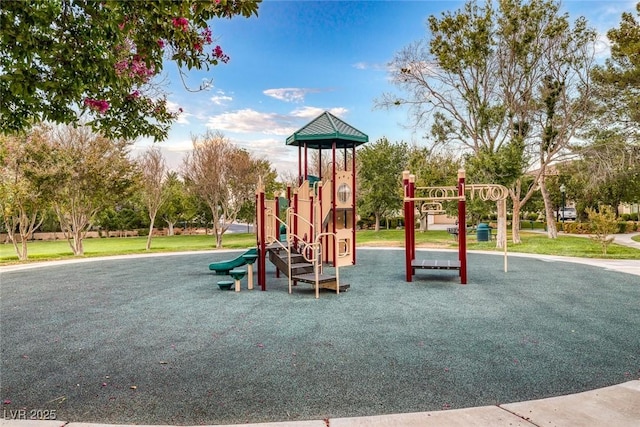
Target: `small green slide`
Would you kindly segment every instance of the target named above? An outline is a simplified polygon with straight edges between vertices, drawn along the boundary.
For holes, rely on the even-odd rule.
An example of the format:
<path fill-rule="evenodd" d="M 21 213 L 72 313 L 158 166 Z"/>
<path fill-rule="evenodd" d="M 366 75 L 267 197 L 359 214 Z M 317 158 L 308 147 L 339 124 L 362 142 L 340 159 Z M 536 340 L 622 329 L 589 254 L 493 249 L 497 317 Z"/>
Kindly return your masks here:
<path fill-rule="evenodd" d="M 223 275 L 228 275 L 229 271 L 246 264 L 246 260 L 242 257 L 245 255 L 258 255 L 257 248 L 251 248 L 244 253 L 236 258 L 229 260 L 225 260 L 217 262 L 212 263 L 209 265 L 209 269 L 216 272 L 216 274 Z"/>

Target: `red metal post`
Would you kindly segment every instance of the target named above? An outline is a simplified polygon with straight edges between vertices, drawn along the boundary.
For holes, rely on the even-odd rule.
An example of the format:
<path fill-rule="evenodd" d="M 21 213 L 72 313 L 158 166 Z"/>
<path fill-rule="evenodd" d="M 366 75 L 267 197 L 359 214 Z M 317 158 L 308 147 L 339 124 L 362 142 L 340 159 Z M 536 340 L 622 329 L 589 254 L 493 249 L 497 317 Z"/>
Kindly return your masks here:
<path fill-rule="evenodd" d="M 332 212 L 332 223 L 333 221 L 332 229 L 332 233 L 336 233 L 337 212 L 336 205 L 337 198 L 336 177 L 336 149 L 337 147 L 335 139 L 332 144 L 332 198 L 331 202 Z M 337 253 L 333 253 L 333 267 L 336 267 L 337 263 Z"/>
<path fill-rule="evenodd" d="M 298 192 L 296 191 L 294 192 L 293 201 L 293 213 L 294 213 L 292 226 L 293 226 L 294 241 L 294 245 L 297 245 L 298 241 L 297 242 L 298 230 Z"/>
<path fill-rule="evenodd" d="M 354 141 L 352 149 L 352 201 L 352 264 L 355 265 L 356 263 L 356 229 L 357 225 L 356 194 L 356 146 Z"/>
<path fill-rule="evenodd" d="M 411 200 L 410 203 L 410 222 L 409 226 L 411 243 L 410 241 L 411 255 L 411 261 L 415 260 L 416 256 L 415 239 L 415 201 L 413 200 L 415 197 L 415 175 L 411 174 L 409 177 L 409 192 Z"/>
<path fill-rule="evenodd" d="M 258 249 L 259 253 L 258 262 L 258 280 L 262 291 L 266 291 L 266 246 L 265 239 L 266 241 L 265 214 L 265 195 L 264 190 L 261 190 L 259 194 L 259 213 L 260 217 L 259 238 L 259 245 Z"/>
<path fill-rule="evenodd" d="M 298 175 L 297 186 L 300 186 L 302 183 L 302 146 L 298 144 Z"/>
<path fill-rule="evenodd" d="M 303 181 L 308 179 L 308 147 L 306 143 L 304 145 L 304 178 L 301 182 L 300 184 L 302 184 Z"/>
<path fill-rule="evenodd" d="M 309 238 L 311 242 L 315 242 L 316 235 L 320 232 L 316 228 L 314 222 L 314 210 L 315 212 L 314 200 L 315 198 L 313 194 L 313 191 L 310 192 L 309 202 L 310 206 L 309 219 L 308 218 L 310 225 L 311 223 L 311 236 L 309 236 Z"/>
<path fill-rule="evenodd" d="M 258 248 L 260 243 L 260 239 L 259 228 L 258 228 L 260 217 L 259 218 L 260 212 L 260 205 L 258 192 L 256 192 L 255 197 L 255 224 L 254 231 L 256 238 L 256 248 Z"/>
<path fill-rule="evenodd" d="M 277 195 L 275 198 L 275 214 L 279 219 L 279 214 L 280 210 L 279 205 L 279 198 Z M 279 221 L 275 221 L 276 228 L 275 232 L 276 234 L 276 238 L 279 242 L 280 238 L 280 225 Z M 276 278 L 280 278 L 280 270 L 276 268 Z"/>
<path fill-rule="evenodd" d="M 404 223 L 405 237 L 405 259 L 406 279 L 407 283 L 412 281 L 411 255 L 410 246 L 410 233 L 408 225 L 410 221 L 409 213 L 410 209 L 410 204 L 407 199 L 409 196 L 409 171 L 403 171 L 403 185 L 404 201 L 403 205 L 404 209 Z"/>
<path fill-rule="evenodd" d="M 467 284 L 467 264 L 466 241 L 466 207 L 465 184 L 465 171 L 461 169 L 458 172 L 458 238 L 459 248 L 460 276 L 461 284 Z"/>

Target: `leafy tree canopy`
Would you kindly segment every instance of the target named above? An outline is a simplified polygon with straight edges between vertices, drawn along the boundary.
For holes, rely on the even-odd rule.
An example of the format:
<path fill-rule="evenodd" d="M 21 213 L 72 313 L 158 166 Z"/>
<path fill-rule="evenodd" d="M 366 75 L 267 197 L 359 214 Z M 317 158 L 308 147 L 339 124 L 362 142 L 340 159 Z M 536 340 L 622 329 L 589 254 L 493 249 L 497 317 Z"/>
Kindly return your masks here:
<path fill-rule="evenodd" d="M 237 15 L 248 17 L 256 14 L 260 0 L 216 0 L 210 1 L 188 0 L 180 1 L 162 0 L 148 1 L 90 0 L 32 0 L 28 1 L 3 1 L 0 7 L 2 30 L 0 37 L 0 128 L 4 133 L 22 132 L 36 122 L 47 121 L 58 123 L 74 124 L 89 117 L 89 125 L 111 138 L 149 136 L 157 140 L 163 139 L 178 113 L 167 110 L 166 94 L 152 79 L 163 71 L 163 60 L 174 61 L 180 69 L 207 69 L 229 59 L 220 46 L 211 47 L 215 42 L 207 21 L 214 18 L 230 18 Z"/>
<path fill-rule="evenodd" d="M 402 205 L 402 193 L 399 187 L 402 177 L 402 172 L 406 167 L 409 153 L 407 144 L 403 142 L 392 143 L 384 137 L 371 144 L 367 144 L 358 150 L 359 167 L 358 171 L 359 185 L 359 201 L 361 209 L 367 212 L 373 213 L 376 219 L 375 229 L 379 230 L 380 218 L 395 209 L 399 210 Z"/>
<path fill-rule="evenodd" d="M 606 101 L 605 111 L 614 115 L 613 119 L 624 125 L 624 127 L 633 126 L 636 131 L 636 137 L 640 132 L 640 20 L 634 17 L 632 13 L 623 13 L 619 28 L 614 28 L 608 31 L 607 36 L 611 43 L 611 57 L 607 59 L 605 65 L 594 69 L 593 75 L 595 80 L 602 85 L 600 97 Z M 636 6 L 638 18 L 640 18 L 640 1 Z"/>

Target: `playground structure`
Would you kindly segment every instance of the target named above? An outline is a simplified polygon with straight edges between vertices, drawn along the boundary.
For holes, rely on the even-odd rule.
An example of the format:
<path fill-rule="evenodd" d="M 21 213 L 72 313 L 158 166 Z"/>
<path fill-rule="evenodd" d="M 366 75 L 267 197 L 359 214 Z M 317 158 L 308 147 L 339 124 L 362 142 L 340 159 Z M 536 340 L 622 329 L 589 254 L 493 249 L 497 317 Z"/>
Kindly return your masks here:
<path fill-rule="evenodd" d="M 258 285 L 266 291 L 266 256 L 277 268 L 277 275 L 283 273 L 288 278 L 289 294 L 298 281 L 314 284 L 316 299 L 320 288 L 335 290 L 337 294 L 348 287 L 339 283 L 339 267 L 356 264 L 356 236 L 355 232 L 356 218 L 356 147 L 368 141 L 368 136 L 328 112 L 325 112 L 287 138 L 286 145 L 298 147 L 298 175 L 296 188 L 288 187 L 286 193 L 287 208 L 281 209 L 279 197 L 267 201 L 262 181 L 258 184 L 256 195 Z M 321 165 L 323 150 L 331 150 L 331 173 L 329 177 L 309 175 L 309 149 L 318 150 L 318 158 Z M 323 267 L 326 263 L 333 266 L 336 274 L 324 274 Z M 342 165 L 338 160 L 338 150 L 344 150 Z"/>
<path fill-rule="evenodd" d="M 471 198 L 478 197 L 486 201 L 495 201 L 502 204 L 502 209 L 498 210 L 506 215 L 506 200 L 508 196 L 508 191 L 506 187 L 495 184 L 477 184 L 465 185 L 465 170 L 459 170 L 457 186 L 415 187 L 415 176 L 408 171 L 403 171 L 405 238 L 405 265 L 407 282 L 412 282 L 416 270 L 421 269 L 450 270 L 459 270 L 460 284 L 467 284 L 467 263 L 466 232 L 460 231 L 460 227 L 466 228 L 466 193 L 469 192 Z M 420 203 L 420 212 L 430 214 L 445 213 L 441 204 L 446 201 L 457 201 L 458 213 L 458 259 L 445 261 L 439 260 L 416 260 L 415 235 L 415 220 L 416 202 Z M 498 223 L 501 228 L 499 235 L 502 239 L 500 243 L 504 249 L 504 271 L 507 272 L 507 241 L 506 218 L 500 218 Z"/>

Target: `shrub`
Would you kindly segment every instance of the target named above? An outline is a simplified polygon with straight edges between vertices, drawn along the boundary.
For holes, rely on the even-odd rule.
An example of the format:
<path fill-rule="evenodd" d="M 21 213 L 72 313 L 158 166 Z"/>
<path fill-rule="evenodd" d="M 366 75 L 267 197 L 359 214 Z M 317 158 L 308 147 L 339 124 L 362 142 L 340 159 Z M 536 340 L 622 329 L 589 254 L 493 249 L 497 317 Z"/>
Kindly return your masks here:
<path fill-rule="evenodd" d="M 525 221 L 521 221 L 520 224 L 520 229 L 525 230 L 530 229 L 528 230 L 535 229 L 546 229 L 546 224 L 547 223 L 534 220 L 529 220 Z"/>
<path fill-rule="evenodd" d="M 591 231 L 591 227 L 589 223 L 583 222 L 577 222 L 566 222 L 565 223 L 559 222 L 557 224 L 557 230 L 572 234 L 589 234 Z"/>
<path fill-rule="evenodd" d="M 620 215 L 620 219 L 623 221 L 629 221 L 630 219 L 630 214 L 625 213 Z"/>
<path fill-rule="evenodd" d="M 539 214 L 537 213 L 530 213 L 525 217 L 530 221 L 537 221 L 539 216 Z"/>
<path fill-rule="evenodd" d="M 591 239 L 597 242 L 601 245 L 603 255 L 607 255 L 607 248 L 614 240 L 616 238 L 610 235 L 615 233 L 619 228 L 619 224 L 616 219 L 615 214 L 615 210 L 610 206 L 604 206 L 600 206 L 599 211 L 589 208 L 586 210 L 592 229 L 592 234 Z"/>
<path fill-rule="evenodd" d="M 617 225 L 618 227 L 618 233 L 631 233 L 635 231 L 636 231 L 637 227 L 636 223 L 633 221 L 619 221 Z"/>

